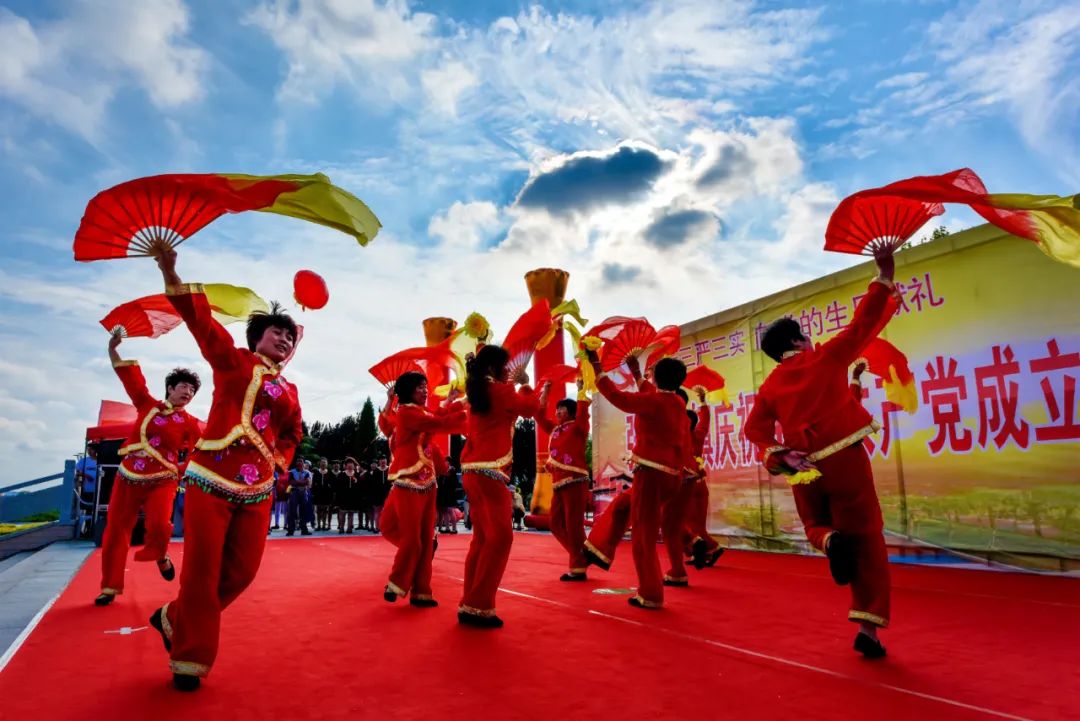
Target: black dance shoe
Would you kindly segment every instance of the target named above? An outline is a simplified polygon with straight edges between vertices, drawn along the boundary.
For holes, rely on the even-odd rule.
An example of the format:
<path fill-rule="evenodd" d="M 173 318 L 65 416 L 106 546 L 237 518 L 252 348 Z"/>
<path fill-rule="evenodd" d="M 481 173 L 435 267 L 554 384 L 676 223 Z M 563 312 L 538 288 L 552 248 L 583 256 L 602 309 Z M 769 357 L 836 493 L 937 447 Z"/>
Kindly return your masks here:
<path fill-rule="evenodd" d="M 201 679 L 197 676 L 185 674 L 173 673 L 173 685 L 176 690 L 184 692 L 193 692 L 199 689 L 201 684 Z"/>
<path fill-rule="evenodd" d="M 560 581 L 567 582 L 579 582 L 588 581 L 586 573 L 566 573 L 560 576 Z"/>
<path fill-rule="evenodd" d="M 149 624 L 160 634 L 166 651 L 171 652 L 171 642 L 167 637 L 163 628 L 162 615 L 162 608 L 158 608 L 149 619 Z"/>
<path fill-rule="evenodd" d="M 708 560 L 708 552 L 707 545 L 704 539 L 699 538 L 693 542 L 692 551 L 693 565 L 696 570 L 701 570 L 705 568 Z"/>
<path fill-rule="evenodd" d="M 629 605 L 646 610 L 659 610 L 662 606 L 654 605 L 646 605 L 642 598 L 634 596 L 628 599 Z"/>
<path fill-rule="evenodd" d="M 93 603 L 97 606 L 106 606 L 112 603 L 115 597 L 113 594 L 107 594 L 103 593 L 96 597 Z"/>
<path fill-rule="evenodd" d="M 706 567 L 713 567 L 719 559 L 724 553 L 726 549 L 719 547 L 711 553 L 708 557 L 706 561 Z"/>
<path fill-rule="evenodd" d="M 459 624 L 488 629 L 495 629 L 503 627 L 504 623 L 498 616 L 481 616 L 459 611 L 458 616 L 458 620 Z"/>
<path fill-rule="evenodd" d="M 172 563 L 170 558 L 167 556 L 156 563 L 160 574 L 165 581 L 174 581 L 176 574 L 175 566 Z"/>
<path fill-rule="evenodd" d="M 829 537 L 826 550 L 826 554 L 829 560 L 830 572 L 835 582 L 839 585 L 847 585 L 854 579 L 856 571 L 856 551 L 853 539 L 839 532 L 833 532 Z"/>
<path fill-rule="evenodd" d="M 874 660 L 886 657 L 886 650 L 879 640 L 874 639 L 866 634 L 859 632 L 856 636 L 853 646 L 854 650 L 862 654 L 865 658 Z"/>
<path fill-rule="evenodd" d="M 663 580 L 663 585 L 670 587 L 688 587 L 689 583 L 688 579 L 682 579 L 682 580 L 665 577 Z"/>
<path fill-rule="evenodd" d="M 410 600 L 410 605 L 421 608 L 431 608 L 436 607 L 440 604 L 434 599 L 430 598 L 418 598 L 412 597 Z"/>
<path fill-rule="evenodd" d="M 601 559 L 597 554 L 587 547 L 582 551 L 589 565 L 594 565 L 606 571 L 610 570 L 610 564 Z"/>
<path fill-rule="evenodd" d="M 383 596 L 385 601 L 392 603 L 396 602 L 398 598 L 397 593 L 392 590 L 388 585 L 384 590 Z"/>

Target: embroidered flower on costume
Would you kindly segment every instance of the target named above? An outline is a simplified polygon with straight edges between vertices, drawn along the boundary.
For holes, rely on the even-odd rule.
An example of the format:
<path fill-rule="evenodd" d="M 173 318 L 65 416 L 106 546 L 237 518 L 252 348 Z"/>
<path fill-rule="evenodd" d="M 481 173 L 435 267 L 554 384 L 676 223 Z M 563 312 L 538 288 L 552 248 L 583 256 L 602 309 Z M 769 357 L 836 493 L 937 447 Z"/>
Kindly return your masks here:
<path fill-rule="evenodd" d="M 255 414 L 252 418 L 252 424 L 260 432 L 264 431 L 269 426 L 271 414 L 269 410 L 265 409 Z"/>
<path fill-rule="evenodd" d="M 169 418 L 172 422 L 177 423 L 183 423 L 184 421 L 183 417 L 178 413 L 173 413 Z"/>
<path fill-rule="evenodd" d="M 156 448 L 161 445 L 161 438 L 158 436 L 151 436 L 148 440 L 150 446 Z"/>
<path fill-rule="evenodd" d="M 243 464 L 240 468 L 238 477 L 237 479 L 249 485 L 253 485 L 259 478 L 258 468 L 253 464 Z"/>
<path fill-rule="evenodd" d="M 562 461 L 565 464 L 571 464 L 573 459 L 572 458 L 570 454 L 564 454 Z"/>
<path fill-rule="evenodd" d="M 157 426 L 162 426 L 166 424 L 167 420 L 159 415 L 154 417 L 152 423 Z"/>
<path fill-rule="evenodd" d="M 263 385 L 263 392 L 275 399 L 279 398 L 283 393 L 284 391 L 276 381 L 266 380 Z"/>
<path fill-rule="evenodd" d="M 166 455 L 166 459 L 171 462 L 176 462 L 177 458 L 176 454 L 170 451 Z"/>
<path fill-rule="evenodd" d="M 133 466 L 135 470 L 140 472 L 144 470 L 146 466 L 146 462 L 142 458 L 138 458 L 133 462 Z"/>
<path fill-rule="evenodd" d="M 420 469 L 418 476 L 421 481 L 426 481 L 433 477 L 433 472 L 429 467 L 425 466 Z"/>

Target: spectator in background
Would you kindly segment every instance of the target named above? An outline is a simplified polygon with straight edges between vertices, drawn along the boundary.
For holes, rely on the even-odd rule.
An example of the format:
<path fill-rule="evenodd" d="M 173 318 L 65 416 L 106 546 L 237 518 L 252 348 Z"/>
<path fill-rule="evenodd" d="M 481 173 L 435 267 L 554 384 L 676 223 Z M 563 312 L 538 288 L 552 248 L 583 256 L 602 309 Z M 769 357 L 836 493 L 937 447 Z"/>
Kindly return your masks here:
<path fill-rule="evenodd" d="M 287 516 L 288 496 L 288 485 L 289 477 L 287 473 L 283 473 L 275 469 L 274 474 L 275 487 L 274 494 L 274 502 L 272 510 L 272 524 L 269 530 L 275 530 L 279 529 Z"/>
<path fill-rule="evenodd" d="M 515 530 L 524 530 L 523 522 L 526 512 L 524 501 L 519 488 L 513 485 L 512 514 L 513 525 Z"/>
<path fill-rule="evenodd" d="M 308 525 L 312 515 L 311 508 L 311 488 L 313 480 L 312 472 L 307 468 L 310 464 L 305 462 L 302 458 L 297 457 L 293 468 L 289 473 L 289 481 L 288 504 L 286 518 L 286 536 L 293 536 L 298 520 L 302 535 L 312 535 Z"/>
<path fill-rule="evenodd" d="M 373 526 L 371 530 L 375 533 L 380 533 L 379 526 L 381 513 L 389 495 L 392 484 L 388 481 L 385 466 L 385 461 L 371 463 L 369 473 L 370 483 L 374 489 L 372 513 Z"/>
<path fill-rule="evenodd" d="M 330 509 L 332 501 L 331 472 L 326 458 L 320 458 L 317 467 L 313 472 L 312 501 L 315 512 L 315 530 L 330 530 Z"/>
<path fill-rule="evenodd" d="M 438 515 L 438 529 L 440 533 L 456 533 L 456 521 L 453 512 L 457 504 L 457 486 L 458 480 L 456 468 L 451 463 L 446 474 L 438 477 L 437 495 L 436 499 Z"/>
<path fill-rule="evenodd" d="M 361 476 L 358 472 L 358 463 L 353 457 L 346 457 L 344 465 L 344 473 L 338 486 L 337 497 L 339 505 L 338 518 L 338 526 L 340 534 L 352 533 L 354 526 L 354 518 L 360 506 L 361 484 Z"/>
<path fill-rule="evenodd" d="M 77 461 L 75 475 L 76 493 L 79 499 L 80 512 L 90 511 L 92 525 L 93 521 L 93 514 L 98 475 L 97 468 L 97 447 L 92 445 L 86 448 L 86 454 Z M 80 535 L 88 532 L 89 527 L 79 529 Z"/>

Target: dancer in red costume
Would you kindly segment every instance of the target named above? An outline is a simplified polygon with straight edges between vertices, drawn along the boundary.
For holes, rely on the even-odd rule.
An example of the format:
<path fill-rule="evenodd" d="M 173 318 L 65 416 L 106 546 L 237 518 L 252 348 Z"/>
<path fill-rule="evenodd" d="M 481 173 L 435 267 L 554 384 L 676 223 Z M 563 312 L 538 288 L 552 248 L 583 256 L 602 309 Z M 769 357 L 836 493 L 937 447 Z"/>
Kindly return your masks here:
<path fill-rule="evenodd" d="M 634 415 L 636 436 L 631 460 L 634 465 L 634 489 L 631 502 L 632 550 L 638 578 L 638 594 L 628 600 L 630 604 L 640 608 L 659 609 L 663 603 L 663 580 L 656 549 L 664 505 L 673 497 L 682 481 L 683 467 L 687 455 L 685 402 L 675 394 L 686 377 L 686 366 L 675 358 L 663 358 L 655 365 L 653 373 L 657 391 L 632 393 L 620 391 L 611 379 L 601 372 L 596 354 L 591 350 L 589 356 L 597 375 L 598 391 L 618 409 Z"/>
<path fill-rule="evenodd" d="M 170 250 L 157 255 L 168 297 L 188 327 L 213 371 L 214 393 L 206 429 L 186 469 L 184 561 L 178 598 L 155 612 L 149 621 L 161 634 L 170 654 L 174 685 L 178 690 L 193 691 L 209 672 L 217 654 L 222 612 L 252 583 L 260 564 L 267 535 L 275 468 L 286 473 L 302 435 L 301 412 L 296 390 L 281 374 L 282 364 L 292 356 L 297 338 L 297 326 L 275 303 L 269 313 L 253 313 L 247 324 L 247 349 L 237 348 L 228 332 L 212 317 L 211 308 L 200 285 L 184 285 L 175 270 L 176 252 Z"/>
<path fill-rule="evenodd" d="M 439 472 L 429 442 L 431 434 L 455 432 L 465 423 L 465 410 L 460 403 L 451 403 L 433 412 L 427 409 L 428 385 L 424 374 L 409 371 L 398 378 L 393 389 L 398 402 L 392 418 L 380 419 L 380 426 L 389 431 L 391 458 L 389 477 L 393 484 L 384 512 L 381 527 L 382 534 L 398 548 L 384 594 L 386 601 L 392 602 L 411 593 L 410 604 L 420 607 L 438 606 L 432 595 L 431 582 L 434 533 L 436 517 L 436 482 Z"/>
<path fill-rule="evenodd" d="M 707 566 L 712 567 L 725 551 L 708 532 L 707 523 L 709 504 L 709 493 L 703 458 L 704 444 L 709 434 L 711 419 L 711 411 L 706 402 L 706 392 L 699 387 L 695 390 L 699 404 L 692 421 L 692 430 L 691 437 L 697 472 L 697 476 L 690 490 L 690 497 L 687 505 L 685 523 L 687 540 L 694 567 L 699 570 Z"/>
<path fill-rule="evenodd" d="M 134 554 L 135 561 L 156 561 L 159 572 L 167 582 L 175 579 L 175 569 L 166 551 L 172 532 L 171 516 L 180 474 L 187 455 L 194 446 L 200 435 L 199 421 L 184 410 L 200 388 L 200 380 L 194 372 L 181 368 L 174 369 L 165 379 L 166 400 L 160 401 L 151 396 L 137 360 L 121 360 L 117 350 L 122 340 L 120 334 L 114 334 L 109 341 L 109 355 L 114 369 L 138 414 L 132 434 L 120 450 L 121 462 L 109 501 L 109 515 L 102 546 L 102 570 L 101 593 L 94 601 L 97 606 L 107 605 L 123 592 L 126 560 L 131 536 L 140 508 L 144 509 L 146 535 L 145 546 Z"/>
<path fill-rule="evenodd" d="M 546 462 L 547 469 L 552 475 L 553 494 L 550 512 L 550 526 L 552 534 L 569 554 L 569 571 L 560 577 L 560 581 L 585 581 L 588 562 L 584 555 L 585 534 L 584 517 L 588 500 L 589 471 L 587 467 L 585 452 L 590 431 L 589 400 L 584 394 L 582 381 L 578 381 L 578 400 L 562 399 L 556 405 L 554 422 L 546 416 L 547 398 L 552 383 L 547 382 L 541 391 L 536 422 L 549 436 L 549 456 Z"/>
<path fill-rule="evenodd" d="M 847 369 L 888 320 L 890 293 L 894 292 L 892 252 L 879 252 L 875 258 L 880 272 L 857 308 L 848 327 L 817 349 L 802 333 L 799 323 L 787 317 L 772 324 L 762 336 L 761 349 L 779 363 L 762 385 L 746 425 L 745 437 L 759 447 L 766 469 L 791 476 L 795 502 L 809 542 L 828 556 L 833 579 L 840 585 L 851 584 L 850 619 L 860 625 L 853 648 L 868 658 L 882 658 L 886 651 L 877 636 L 877 629 L 889 625 L 890 586 L 882 517 L 875 490 L 870 462 L 862 440 L 880 427 L 856 399 L 848 385 Z M 783 444 L 775 438 L 778 422 L 783 432 Z"/>
<path fill-rule="evenodd" d="M 486 345 L 467 364 L 466 390 L 469 410 L 466 440 L 462 453 L 463 487 L 468 497 L 473 528 L 473 537 L 466 559 L 463 597 L 458 610 L 459 623 L 486 628 L 500 628 L 504 622 L 495 614 L 495 596 L 507 563 L 513 538 L 512 521 L 512 500 L 509 471 L 513 460 L 512 442 L 515 423 L 519 417 L 533 418 L 538 410 L 538 398 L 529 386 L 527 375 L 522 371 L 512 380 L 523 386 L 517 391 L 507 378 L 509 354 L 500 346 Z"/>

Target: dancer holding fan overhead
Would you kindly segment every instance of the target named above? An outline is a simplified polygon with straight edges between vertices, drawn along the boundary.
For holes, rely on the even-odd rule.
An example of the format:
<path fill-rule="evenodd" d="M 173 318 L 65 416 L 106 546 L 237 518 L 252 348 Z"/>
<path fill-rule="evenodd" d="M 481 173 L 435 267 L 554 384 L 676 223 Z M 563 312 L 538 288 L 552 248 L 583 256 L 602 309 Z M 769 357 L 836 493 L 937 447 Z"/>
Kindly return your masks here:
<path fill-rule="evenodd" d="M 850 620 L 860 624 L 853 648 L 868 658 L 882 658 L 886 652 L 877 637 L 877 628 L 888 626 L 890 610 L 888 560 L 883 535 L 883 520 L 874 485 L 872 469 L 862 440 L 881 427 L 853 396 L 848 381 L 848 369 L 888 320 L 894 273 L 893 249 L 879 246 L 874 256 L 880 272 L 855 312 L 849 326 L 817 349 L 803 334 L 798 321 L 785 317 L 771 324 L 762 336 L 761 349 L 778 364 L 760 387 L 745 429 L 746 438 L 759 448 L 766 470 L 789 476 L 798 512 L 811 545 L 827 554 L 832 575 L 838 585 L 851 584 Z M 776 439 L 777 424 L 782 428 L 784 443 Z"/>
<path fill-rule="evenodd" d="M 179 596 L 153 613 L 149 623 L 160 632 L 170 654 L 175 688 L 188 691 L 197 689 L 217 656 L 222 612 L 249 586 L 259 568 L 266 540 L 275 468 L 285 473 L 302 438 L 301 411 L 295 387 L 282 376 L 282 365 L 292 357 L 299 334 L 295 322 L 274 303 L 270 313 L 253 313 L 247 324 L 247 348 L 236 348 L 231 335 L 211 316 L 211 308 L 200 286 L 183 284 L 175 269 L 176 251 L 163 249 L 157 254 L 168 296 L 184 320 L 213 371 L 214 393 L 205 432 L 186 469 L 184 561 Z"/>
<path fill-rule="evenodd" d="M 175 569 L 167 553 L 172 527 L 171 521 L 173 502 L 184 460 L 200 436 L 199 420 L 183 410 L 200 388 L 198 375 L 185 368 L 174 369 L 165 379 L 166 398 L 163 402 L 152 397 L 137 361 L 120 359 L 117 349 L 121 342 L 121 334 L 113 333 L 108 346 L 112 365 L 138 413 L 132 434 L 120 451 L 122 459 L 109 503 L 109 516 L 103 541 L 101 594 L 95 599 L 95 605 L 106 606 L 123 593 L 125 568 L 131 535 L 141 506 L 145 510 L 146 544 L 134 555 L 135 561 L 155 561 L 163 578 L 170 582 L 175 576 Z"/>
<path fill-rule="evenodd" d="M 384 537 L 398 547 L 383 597 L 390 603 L 411 593 L 410 604 L 420 607 L 433 607 L 437 604 L 432 595 L 431 580 L 434 532 L 436 520 L 436 464 L 428 448 L 430 435 L 440 433 L 452 433 L 465 423 L 464 405 L 452 401 L 433 412 L 427 408 L 429 388 L 426 377 L 420 372 L 407 372 L 398 378 L 394 388 L 397 404 L 389 436 L 391 459 L 389 478 L 393 483 L 380 526 Z"/>
<path fill-rule="evenodd" d="M 519 417 L 534 418 L 538 409 L 538 400 L 528 384 L 528 377 L 522 365 L 515 374 L 513 381 L 523 386 L 515 391 L 508 367 L 510 354 L 501 346 L 485 345 L 467 364 L 466 391 L 469 407 L 466 442 L 462 452 L 463 485 L 469 501 L 474 532 L 466 560 L 463 597 L 458 612 L 459 623 L 486 628 L 500 628 L 504 622 L 495 614 L 495 596 L 509 557 L 513 536 L 510 520 L 512 513 L 509 470 L 513 460 L 512 442 L 515 424 Z"/>

